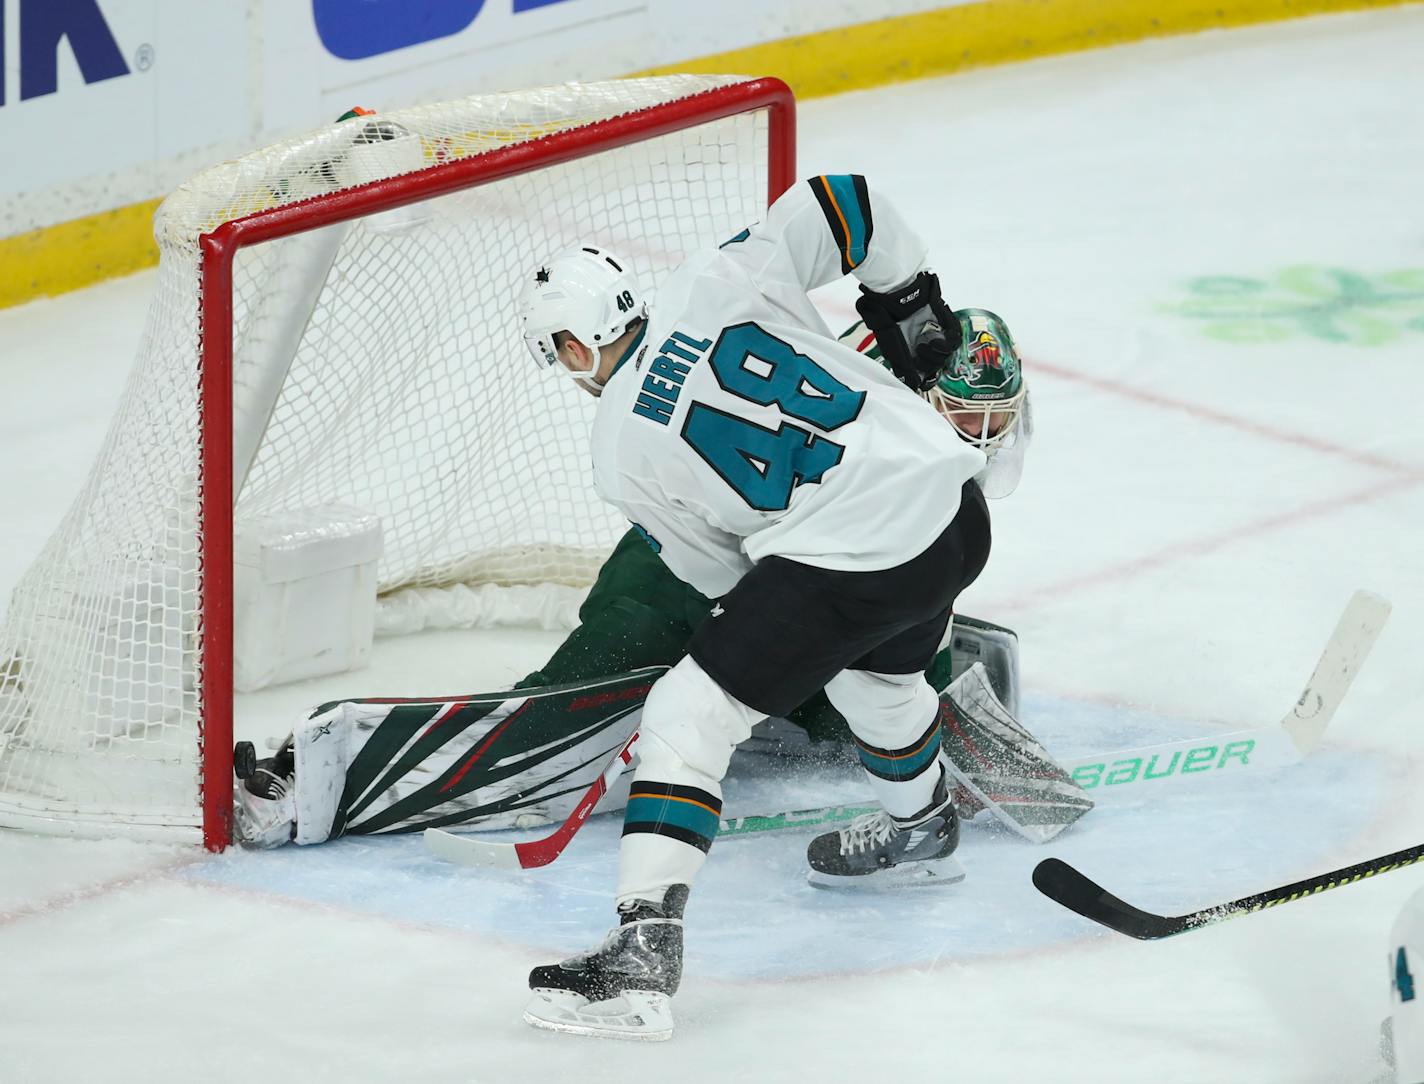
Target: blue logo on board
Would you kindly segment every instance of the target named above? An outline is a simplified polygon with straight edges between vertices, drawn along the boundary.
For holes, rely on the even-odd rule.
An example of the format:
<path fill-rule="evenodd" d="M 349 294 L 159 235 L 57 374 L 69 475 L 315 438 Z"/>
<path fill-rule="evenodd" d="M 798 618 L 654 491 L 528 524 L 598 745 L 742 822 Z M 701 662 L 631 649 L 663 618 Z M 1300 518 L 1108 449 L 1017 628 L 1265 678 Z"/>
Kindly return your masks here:
<path fill-rule="evenodd" d="M 313 14 L 319 38 L 328 52 L 342 59 L 359 60 L 452 36 L 471 26 L 487 0 L 313 0 Z M 569 0 L 513 0 L 513 12 L 517 14 Z"/>
<path fill-rule="evenodd" d="M 19 0 L 19 49 L 20 101 L 56 93 L 58 86 L 58 59 L 61 42 L 67 41 L 85 83 L 89 84 L 129 74 L 130 69 L 96 0 Z M 0 57 L 5 56 L 5 23 L 0 10 Z M 0 105 L 5 105 L 4 82 L 0 77 Z"/>

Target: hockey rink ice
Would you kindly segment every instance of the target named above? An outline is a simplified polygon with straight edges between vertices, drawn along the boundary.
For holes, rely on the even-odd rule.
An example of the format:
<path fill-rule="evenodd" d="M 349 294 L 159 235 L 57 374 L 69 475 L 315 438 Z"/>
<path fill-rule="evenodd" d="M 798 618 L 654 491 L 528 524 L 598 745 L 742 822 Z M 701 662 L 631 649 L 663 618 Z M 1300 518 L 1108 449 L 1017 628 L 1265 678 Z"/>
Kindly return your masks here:
<path fill-rule="evenodd" d="M 1158 41 L 802 103 L 799 173 L 865 172 L 928 237 L 947 301 L 1000 312 L 1019 340 L 1036 409 L 1036 435 L 1019 492 L 994 504 L 995 552 L 959 609 L 1018 630 L 1028 726 L 1057 754 L 1087 753 L 1274 724 L 1293 705 L 1350 593 L 1364 586 L 1393 601 L 1394 614 L 1320 747 L 1303 765 L 1245 776 L 1092 791 L 1099 806 L 1060 839 L 1038 848 L 974 821 L 962 833 L 963 885 L 893 894 L 819 892 L 804 883 L 806 832 L 722 840 L 692 891 L 677 1034 L 669 1044 L 620 1043 L 541 1033 L 521 1023 L 527 968 L 591 947 L 610 925 L 619 817 L 596 817 L 553 866 L 514 874 L 457 869 L 427 855 L 418 837 L 364 838 L 258 853 L 0 834 L 0 1081 L 495 1081 L 1291 1082 L 1385 1082 L 1376 1036 L 1388 1008 L 1387 933 L 1397 910 L 1424 882 L 1419 866 L 1160 943 L 1136 943 L 1090 924 L 1038 895 L 1028 879 L 1036 861 L 1056 854 L 1135 904 L 1174 915 L 1424 842 L 1424 153 L 1424 6 Z M 82 484 L 128 372 L 155 276 L 146 273 L 0 313 L 1 591 L 6 595 Z M 282 736 L 300 708 L 330 697 L 494 690 L 543 660 L 558 633 L 507 631 L 419 636 L 381 643 L 377 669 L 240 700 L 239 738 Z M 726 813 L 813 806 L 866 794 L 855 775 L 787 778 L 739 753 Z M 819 297 L 832 328 L 851 322 L 853 290 L 845 283 Z"/>

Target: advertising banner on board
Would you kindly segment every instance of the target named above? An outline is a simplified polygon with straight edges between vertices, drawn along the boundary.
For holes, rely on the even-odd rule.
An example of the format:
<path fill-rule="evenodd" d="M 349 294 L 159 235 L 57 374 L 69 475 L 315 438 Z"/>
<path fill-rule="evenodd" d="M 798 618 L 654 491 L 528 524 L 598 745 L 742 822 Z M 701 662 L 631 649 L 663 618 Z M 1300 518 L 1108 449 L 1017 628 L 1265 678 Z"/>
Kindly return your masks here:
<path fill-rule="evenodd" d="M 836 27 L 946 6 L 933 0 L 722 0 L 697 6 L 682 0 L 231 0 L 200 4 L 187 0 L 0 0 L 0 140 L 6 149 L 0 175 L 0 238 L 161 196 L 201 168 L 333 119 L 352 105 L 389 108 L 480 92 L 602 78 Z"/>

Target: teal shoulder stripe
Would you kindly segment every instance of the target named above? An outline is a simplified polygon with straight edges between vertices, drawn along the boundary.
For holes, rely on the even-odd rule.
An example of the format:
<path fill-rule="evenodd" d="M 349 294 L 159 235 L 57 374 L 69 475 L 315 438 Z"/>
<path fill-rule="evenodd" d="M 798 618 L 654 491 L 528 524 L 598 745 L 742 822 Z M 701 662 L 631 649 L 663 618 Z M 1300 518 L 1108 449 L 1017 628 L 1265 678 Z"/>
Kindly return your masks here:
<path fill-rule="evenodd" d="M 873 227 L 869 201 L 864 178 L 858 175 L 827 175 L 826 179 L 831 189 L 836 203 L 845 217 L 848 232 L 847 261 L 852 268 L 863 262 L 867 254 Z"/>

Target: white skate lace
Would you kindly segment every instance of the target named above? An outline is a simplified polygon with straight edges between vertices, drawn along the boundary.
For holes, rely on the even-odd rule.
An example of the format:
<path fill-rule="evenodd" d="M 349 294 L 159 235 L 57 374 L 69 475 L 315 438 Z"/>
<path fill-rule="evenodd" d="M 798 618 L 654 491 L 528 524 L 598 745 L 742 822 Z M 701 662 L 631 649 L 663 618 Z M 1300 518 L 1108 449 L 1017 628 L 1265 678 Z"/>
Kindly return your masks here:
<path fill-rule="evenodd" d="M 886 842 L 895 834 L 897 827 L 889 815 L 882 810 L 854 818 L 845 829 L 840 830 L 840 849 L 842 855 L 847 856 L 876 847 Z"/>

